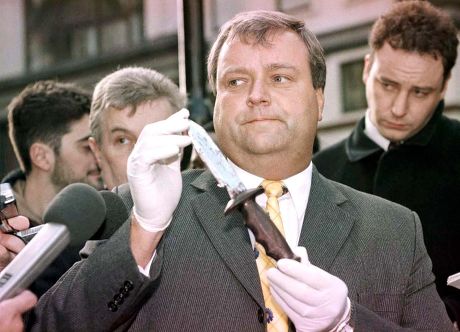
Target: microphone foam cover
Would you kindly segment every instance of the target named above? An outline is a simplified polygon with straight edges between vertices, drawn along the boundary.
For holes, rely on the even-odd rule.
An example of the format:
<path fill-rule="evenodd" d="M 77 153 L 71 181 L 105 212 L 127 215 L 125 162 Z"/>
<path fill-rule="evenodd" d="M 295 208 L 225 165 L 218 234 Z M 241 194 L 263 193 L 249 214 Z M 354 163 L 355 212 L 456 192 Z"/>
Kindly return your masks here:
<path fill-rule="evenodd" d="M 50 222 L 63 224 L 67 226 L 71 237 L 70 246 L 83 246 L 88 239 L 99 229 L 103 222 L 106 214 L 106 208 L 104 200 L 96 189 L 86 184 L 80 183 L 74 183 L 67 186 L 56 195 L 49 205 L 45 212 L 43 220 L 46 224 Z"/>
<path fill-rule="evenodd" d="M 103 199 L 105 203 L 106 207 L 106 214 L 105 219 L 101 227 L 97 231 L 91 238 L 91 240 L 104 240 L 110 238 L 118 229 L 129 217 L 129 212 L 120 196 L 113 192 L 105 190 L 99 192 Z"/>

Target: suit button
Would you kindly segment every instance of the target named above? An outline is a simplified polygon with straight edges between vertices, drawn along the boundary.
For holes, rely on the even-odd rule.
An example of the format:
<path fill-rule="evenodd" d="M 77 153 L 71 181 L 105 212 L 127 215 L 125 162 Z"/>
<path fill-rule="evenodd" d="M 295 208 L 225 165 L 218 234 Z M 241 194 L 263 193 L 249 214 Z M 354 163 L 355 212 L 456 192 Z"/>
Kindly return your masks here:
<path fill-rule="evenodd" d="M 254 252 L 255 259 L 257 259 L 259 255 L 259 252 L 255 247 Z"/>
<path fill-rule="evenodd" d="M 118 305 L 112 301 L 111 300 L 108 304 L 108 307 L 111 312 L 116 312 L 118 309 Z"/>
<path fill-rule="evenodd" d="M 257 312 L 258 319 L 260 323 L 270 323 L 273 319 L 273 314 L 271 310 L 272 309 L 266 308 L 265 309 L 259 308 Z"/>
<path fill-rule="evenodd" d="M 124 300 L 124 296 L 121 294 L 117 294 L 119 295 L 115 295 L 113 301 L 114 304 L 117 305 L 117 306 L 122 304 Z"/>
<path fill-rule="evenodd" d="M 134 286 L 133 282 L 128 280 L 129 281 L 125 281 L 124 284 L 124 288 L 128 291 L 132 290 L 134 287 Z"/>
<path fill-rule="evenodd" d="M 260 307 L 257 311 L 257 317 L 259 322 L 263 324 L 264 322 L 264 310 L 261 308 Z"/>

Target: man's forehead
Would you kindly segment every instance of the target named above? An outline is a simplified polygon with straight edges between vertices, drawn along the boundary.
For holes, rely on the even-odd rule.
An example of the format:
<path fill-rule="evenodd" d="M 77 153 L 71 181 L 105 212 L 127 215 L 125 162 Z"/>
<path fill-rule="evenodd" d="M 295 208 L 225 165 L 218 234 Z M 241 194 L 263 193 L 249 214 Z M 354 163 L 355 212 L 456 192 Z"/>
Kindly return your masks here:
<path fill-rule="evenodd" d="M 305 45 L 302 50 L 303 41 L 294 33 L 288 35 L 282 34 L 277 35 L 282 39 L 273 39 L 271 44 L 267 46 L 256 44 L 247 44 L 236 39 L 223 47 L 218 60 L 217 71 L 217 76 L 219 79 L 233 74 L 255 72 L 261 69 L 266 73 L 272 73 L 280 70 L 291 72 L 297 74 L 304 72 L 310 72 L 309 59 L 309 54 Z M 288 45 L 296 48 L 296 52 L 289 51 Z M 293 44 L 297 42 L 300 44 Z"/>
<path fill-rule="evenodd" d="M 260 32 L 251 32 L 247 33 L 231 31 L 228 37 L 224 43 L 230 43 L 236 40 L 242 43 L 250 45 L 261 45 L 267 47 L 272 46 L 274 38 L 286 32 L 294 32 L 286 29 L 277 29 L 273 28 Z"/>
<path fill-rule="evenodd" d="M 430 54 L 421 54 L 417 52 L 411 52 L 398 49 L 394 49 L 388 46 L 374 52 L 372 62 L 373 69 L 377 71 L 378 75 L 384 76 L 390 79 L 395 78 L 411 81 L 418 84 L 425 84 L 430 83 L 437 84 L 443 77 L 443 64 L 440 57 L 436 58 Z"/>
<path fill-rule="evenodd" d="M 81 142 L 86 142 L 90 136 L 89 118 L 87 114 L 86 113 L 83 117 L 70 123 L 69 130 L 66 134 L 64 134 L 62 138 L 63 140 L 68 139 L 78 143 Z"/>

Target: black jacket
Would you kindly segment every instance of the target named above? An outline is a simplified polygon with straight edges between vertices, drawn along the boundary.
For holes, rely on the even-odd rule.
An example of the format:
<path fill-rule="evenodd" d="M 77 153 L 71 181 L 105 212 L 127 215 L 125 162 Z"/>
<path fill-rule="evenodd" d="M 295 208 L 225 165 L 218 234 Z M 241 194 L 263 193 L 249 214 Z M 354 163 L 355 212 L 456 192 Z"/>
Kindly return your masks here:
<path fill-rule="evenodd" d="M 392 148 L 385 152 L 364 134 L 364 118 L 359 122 L 348 138 L 316 154 L 312 160 L 320 172 L 328 178 L 365 192 L 377 195 L 405 206 L 419 214 L 421 221 L 427 250 L 433 262 L 433 271 L 436 277 L 436 286 L 441 297 L 445 302 L 452 319 L 460 321 L 460 290 L 446 285 L 447 276 L 460 272 L 460 210 L 458 205 L 460 201 L 460 122 L 442 116 L 443 105 L 441 101 L 429 123 L 417 134 L 403 143 Z"/>

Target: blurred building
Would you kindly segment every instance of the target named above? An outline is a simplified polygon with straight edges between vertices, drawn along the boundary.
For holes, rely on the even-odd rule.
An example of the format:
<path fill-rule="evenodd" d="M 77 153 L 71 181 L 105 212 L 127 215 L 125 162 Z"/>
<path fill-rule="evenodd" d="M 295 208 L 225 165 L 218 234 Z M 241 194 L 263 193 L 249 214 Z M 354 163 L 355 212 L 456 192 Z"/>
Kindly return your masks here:
<path fill-rule="evenodd" d="M 325 147 L 347 135 L 354 124 L 362 115 L 366 107 L 364 88 L 361 79 L 363 57 L 368 50 L 367 37 L 373 21 L 390 6 L 393 0 L 182 0 L 170 0 L 1 0 L 0 5 L 0 152 L 0 177 L 17 165 L 8 140 L 6 118 L 6 106 L 12 98 L 29 83 L 42 79 L 58 79 L 62 81 L 74 81 L 90 89 L 104 76 L 120 67 L 134 65 L 149 67 L 164 73 L 179 84 L 178 35 L 178 24 L 191 13 L 190 7 L 202 10 L 203 17 L 186 24 L 200 24 L 203 30 L 203 49 L 207 50 L 208 46 L 214 39 L 221 24 L 240 11 L 260 9 L 280 10 L 304 19 L 312 31 L 316 33 L 327 54 L 327 66 L 328 70 L 324 118 L 320 125 L 319 135 L 321 147 Z M 446 100 L 448 116 L 460 117 L 460 63 L 455 67 Z M 431 0 L 436 4 L 448 10 L 456 21 L 460 23 L 460 0 Z M 212 98 L 207 90 L 202 96 Z M 187 25 L 185 37 L 193 40 L 187 33 Z M 187 52 L 186 56 L 196 56 Z"/>

